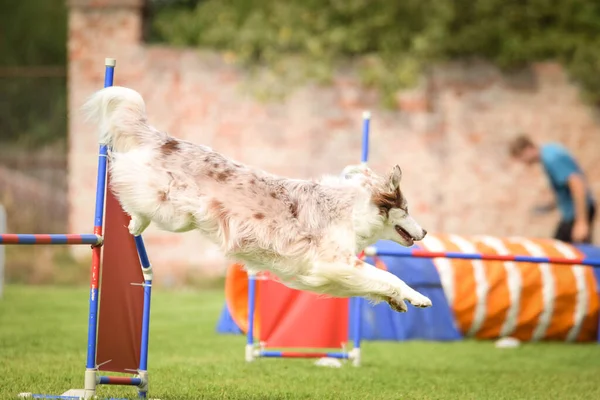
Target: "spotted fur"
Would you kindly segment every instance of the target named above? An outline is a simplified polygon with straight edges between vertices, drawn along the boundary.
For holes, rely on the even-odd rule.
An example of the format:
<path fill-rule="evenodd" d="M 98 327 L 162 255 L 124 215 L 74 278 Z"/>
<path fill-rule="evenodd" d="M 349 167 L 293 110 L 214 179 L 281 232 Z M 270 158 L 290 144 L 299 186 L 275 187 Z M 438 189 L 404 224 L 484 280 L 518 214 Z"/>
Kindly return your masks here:
<path fill-rule="evenodd" d="M 100 142 L 111 147 L 110 160 L 111 188 L 125 211 L 131 216 L 130 233 L 140 235 L 151 222 L 161 229 L 172 232 L 198 231 L 217 245 L 232 260 L 242 261 L 250 271 L 269 271 L 290 287 L 338 297 L 363 296 L 375 302 L 386 301 L 396 310 L 406 311 L 405 299 L 417 307 L 431 306 L 430 300 L 412 289 L 396 276 L 365 263 L 354 256 L 367 246 L 381 239 L 390 239 L 407 246 L 424 237 L 425 232 L 408 214 L 405 199 L 400 189 L 401 169 L 396 165 L 388 175 L 380 176 L 365 166 L 348 166 L 341 176 L 326 176 L 316 180 L 292 179 L 275 175 L 234 161 L 207 147 L 178 139 L 156 129 L 148 123 L 143 98 L 135 91 L 121 87 L 110 87 L 96 92 L 84 106 L 84 110 L 98 124 Z M 400 226 L 405 234 L 397 233 Z"/>

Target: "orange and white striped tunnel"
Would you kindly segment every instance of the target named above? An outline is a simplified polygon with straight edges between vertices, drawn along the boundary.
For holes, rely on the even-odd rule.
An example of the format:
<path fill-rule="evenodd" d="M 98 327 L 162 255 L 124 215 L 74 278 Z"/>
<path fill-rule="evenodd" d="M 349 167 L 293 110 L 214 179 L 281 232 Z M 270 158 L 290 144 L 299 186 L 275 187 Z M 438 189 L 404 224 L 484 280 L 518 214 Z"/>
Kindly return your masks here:
<path fill-rule="evenodd" d="M 438 271 L 447 300 L 454 313 L 457 325 L 465 336 L 483 339 L 491 339 L 504 336 L 512 336 L 524 341 L 550 340 L 573 341 L 595 341 L 597 336 L 599 304 L 594 273 L 591 268 L 579 266 L 500 261 L 447 259 L 438 258 L 433 260 Z M 550 239 L 512 238 L 501 238 L 489 236 L 430 235 L 422 241 L 422 246 L 428 251 L 450 251 L 507 255 L 525 255 L 575 258 L 583 256 L 577 248 L 568 244 Z"/>

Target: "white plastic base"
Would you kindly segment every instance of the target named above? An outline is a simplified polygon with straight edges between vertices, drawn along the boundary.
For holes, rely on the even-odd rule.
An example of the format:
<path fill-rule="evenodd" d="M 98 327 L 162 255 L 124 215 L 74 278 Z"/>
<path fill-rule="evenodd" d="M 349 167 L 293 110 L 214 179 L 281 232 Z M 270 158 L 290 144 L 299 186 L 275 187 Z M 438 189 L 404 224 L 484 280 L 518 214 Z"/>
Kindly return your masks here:
<path fill-rule="evenodd" d="M 139 387 L 139 392 L 142 392 L 147 393 L 149 389 L 149 381 L 148 372 L 146 371 L 138 371 L 138 377 L 142 379 L 142 383 Z"/>
<path fill-rule="evenodd" d="M 84 398 L 85 400 L 85 389 L 70 389 L 62 394 L 62 396 L 76 396 L 80 398 Z"/>
<path fill-rule="evenodd" d="M 255 359 L 254 354 L 255 349 L 253 345 L 249 344 L 247 344 L 245 348 L 245 359 L 247 362 L 251 362 Z"/>
<path fill-rule="evenodd" d="M 86 369 L 85 373 L 84 382 L 84 399 L 88 399 L 94 396 L 95 394 L 97 382 L 97 371 L 94 367 L 94 369 Z"/>
<path fill-rule="evenodd" d="M 352 365 L 355 367 L 359 367 L 361 363 L 361 353 L 360 348 L 353 348 L 349 353 L 349 357 L 352 361 Z"/>
<path fill-rule="evenodd" d="M 56 399 L 67 398 L 71 399 L 75 398 L 82 399 L 86 399 L 85 394 L 85 389 L 70 389 L 59 396 L 51 395 L 45 395 L 35 394 L 35 395 L 31 392 L 27 392 L 19 393 L 18 396 L 20 398 L 33 398 L 34 396 L 37 398 L 41 398 Z"/>
<path fill-rule="evenodd" d="M 42 398 L 55 399 L 67 398 L 71 399 L 75 397 L 79 399 L 85 399 L 84 394 L 85 396 L 85 389 L 71 389 L 59 396 L 51 395 L 43 395 L 35 394 L 36 398 Z M 33 398 L 34 394 L 35 393 L 29 392 L 18 393 L 18 398 Z M 162 399 L 156 398 L 151 398 L 147 400 L 160 400 Z M 92 398 L 97 398 L 97 396 L 92 396 Z"/>
<path fill-rule="evenodd" d="M 70 399 L 75 398 L 82 400 L 93 399 L 97 398 L 96 393 L 97 379 L 99 379 L 96 369 L 87 369 L 85 372 L 85 389 L 70 389 L 59 396 L 51 395 L 41 395 L 35 394 L 36 398 L 60 399 L 65 397 Z M 142 385 L 138 387 L 138 391 L 148 393 L 149 383 L 148 371 L 138 371 L 138 377 L 142 379 Z M 34 397 L 34 393 L 29 392 L 18 393 L 18 397 L 23 398 L 30 398 Z M 151 400 L 161 400 L 159 399 L 148 399 Z"/>
<path fill-rule="evenodd" d="M 340 368 L 342 367 L 342 363 L 339 359 L 328 357 L 325 357 L 318 359 L 315 363 L 316 366 L 320 366 L 334 368 Z"/>

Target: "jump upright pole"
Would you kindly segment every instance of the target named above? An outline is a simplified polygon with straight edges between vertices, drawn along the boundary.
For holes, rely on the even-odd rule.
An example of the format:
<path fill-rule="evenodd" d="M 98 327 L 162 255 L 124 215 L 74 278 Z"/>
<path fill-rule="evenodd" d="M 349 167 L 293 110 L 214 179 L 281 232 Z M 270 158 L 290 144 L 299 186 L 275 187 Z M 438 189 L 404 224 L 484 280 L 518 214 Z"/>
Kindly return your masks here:
<path fill-rule="evenodd" d="M 245 352 L 245 360 L 248 362 L 252 362 L 255 356 L 254 339 L 254 321 L 256 302 L 256 273 L 249 271 L 248 274 L 248 318 L 247 341 Z"/>
<path fill-rule="evenodd" d="M 368 161 L 369 147 L 369 138 L 370 124 L 371 114 L 368 110 L 363 113 L 363 131 L 362 144 L 361 163 L 366 165 Z"/>
<path fill-rule="evenodd" d="M 90 288 L 88 328 L 88 342 L 84 388 L 84 397 L 89 398 L 95 394 L 97 369 L 96 366 L 96 352 L 97 326 L 99 283 L 101 260 L 101 246 L 95 246 L 92 250 L 92 258 Z M 106 144 L 99 143 L 95 209 L 94 226 L 94 234 L 102 236 L 103 231 L 104 207 L 105 203 L 107 156 L 108 149 Z M 105 71 L 104 88 L 112 86 L 114 78 L 114 71 L 116 64 L 116 60 L 108 57 L 105 61 Z"/>
<path fill-rule="evenodd" d="M 359 366 L 361 359 L 361 345 L 362 329 L 361 312 L 363 303 L 363 299 L 360 297 L 355 297 L 351 299 L 350 304 L 351 310 L 350 315 L 353 315 L 354 319 L 354 323 L 352 326 L 352 337 L 353 341 L 352 358 L 354 366 Z M 370 125 L 371 113 L 368 111 L 363 111 L 363 130 L 362 141 L 361 164 L 366 166 L 368 161 Z"/>
<path fill-rule="evenodd" d="M 139 390 L 138 394 L 140 398 L 145 398 L 148 390 L 148 373 L 147 369 L 149 338 L 150 316 L 150 306 L 153 275 L 152 269 L 145 247 L 142 236 L 136 236 L 135 239 L 136 247 L 140 258 L 144 280 L 144 299 L 143 308 L 142 331 L 139 368 L 137 372 L 142 381 L 138 384 Z"/>
<path fill-rule="evenodd" d="M 54 395 L 34 394 L 29 392 L 21 393 L 18 397 L 64 399 L 88 399 L 96 396 L 97 384 L 138 386 L 138 396 L 145 399 L 148 389 L 148 374 L 147 370 L 151 289 L 153 277 L 152 268 L 141 236 L 132 238 L 126 228 L 129 218 L 123 211 L 112 193 L 107 194 L 107 184 L 108 148 L 106 143 L 99 143 L 97 177 L 93 234 L 0 234 L 0 244 L 57 244 L 76 245 L 85 244 L 92 245 L 92 256 L 89 301 L 87 354 L 83 389 L 72 389 L 58 396 Z M 108 57 L 105 61 L 105 72 L 104 87 L 111 87 L 113 83 L 116 60 Z M 119 376 L 102 376 L 98 373 L 100 369 L 110 371 L 130 373 L 137 373 L 135 377 Z M 132 285 L 143 286 L 143 308 L 141 313 L 130 311 L 142 308 L 142 292 L 133 292 Z M 114 297 L 114 293 L 124 293 L 130 297 L 122 301 Z M 139 353 L 135 342 L 129 339 L 139 334 Z M 105 318 L 101 323 L 103 315 L 113 316 L 118 315 L 120 320 Z M 104 290 L 100 300 L 101 272 Z M 107 275 L 116 275 L 118 280 L 108 280 Z M 110 299 L 117 305 L 103 304 Z M 100 363 L 97 359 L 102 351 L 104 354 Z M 103 305 L 99 313 L 99 304 L 102 299 Z M 107 332 L 111 335 L 103 334 L 99 336 L 99 332 Z M 102 256 L 106 265 L 102 266 Z"/>

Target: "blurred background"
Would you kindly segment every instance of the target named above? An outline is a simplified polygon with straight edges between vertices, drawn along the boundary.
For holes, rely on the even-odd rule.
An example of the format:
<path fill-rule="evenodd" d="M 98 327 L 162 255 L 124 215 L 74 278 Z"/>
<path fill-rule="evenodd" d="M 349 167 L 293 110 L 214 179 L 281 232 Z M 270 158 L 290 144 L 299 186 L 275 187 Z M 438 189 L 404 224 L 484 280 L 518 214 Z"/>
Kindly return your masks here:
<path fill-rule="evenodd" d="M 78 110 L 88 96 L 103 85 L 104 57 L 117 58 L 115 84 L 134 88 L 146 98 L 150 122 L 173 135 L 207 145 L 240 161 L 291 177 L 308 178 L 341 171 L 346 165 L 360 160 L 362 111 L 372 111 L 370 164 L 381 173 L 398 164 L 404 169 L 403 187 L 413 214 L 429 232 L 505 236 L 552 237 L 559 213 L 533 214 L 532 208 L 552 195 L 541 167 L 525 168 L 510 161 L 508 140 L 522 132 L 541 142 L 556 141 L 568 147 L 583 167 L 597 199 L 600 195 L 600 119 L 600 4 L 593 0 L 477 0 L 405 0 L 397 2 L 378 0 L 201 0 L 0 0 L 0 202 L 6 210 L 8 233 L 87 233 L 92 231 L 97 155 L 94 127 L 85 124 Z M 145 237 L 159 285 L 202 285 L 222 278 L 227 263 L 216 249 L 194 233 L 170 234 L 150 228 Z M 76 283 L 88 281 L 89 248 L 6 247 L 6 281 L 22 283 Z"/>

